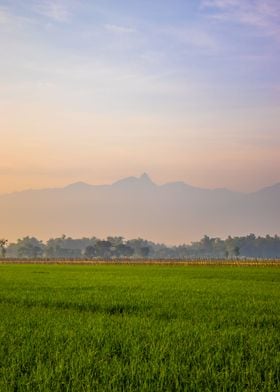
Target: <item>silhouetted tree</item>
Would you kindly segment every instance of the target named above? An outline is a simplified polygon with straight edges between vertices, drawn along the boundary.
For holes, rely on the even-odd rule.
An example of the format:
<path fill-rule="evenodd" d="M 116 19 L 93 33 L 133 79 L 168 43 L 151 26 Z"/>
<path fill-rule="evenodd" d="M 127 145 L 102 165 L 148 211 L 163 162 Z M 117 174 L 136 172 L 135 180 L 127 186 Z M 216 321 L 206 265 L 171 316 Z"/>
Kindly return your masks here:
<path fill-rule="evenodd" d="M 130 257 L 134 254 L 134 250 L 131 246 L 124 244 L 120 244 L 116 247 L 115 251 L 115 255 L 118 257 Z"/>
<path fill-rule="evenodd" d="M 111 257 L 111 251 L 112 245 L 110 241 L 102 240 L 98 240 L 96 244 L 96 248 L 97 256 L 101 257 L 102 258 L 107 258 Z"/>
<path fill-rule="evenodd" d="M 95 237 L 75 239 L 64 236 L 49 239 L 46 244 L 39 240 L 33 237 L 27 237 L 20 239 L 15 243 L 10 243 L 7 247 L 7 240 L 4 239 L 0 240 L 0 256 L 17 257 L 40 257 L 57 258 L 61 257 L 66 258 L 80 258 L 84 256 L 89 258 L 96 257 L 108 258 L 115 257 L 120 257 L 176 259 L 183 259 L 201 257 L 215 258 L 234 257 L 245 257 L 280 258 L 280 238 L 278 235 L 261 237 L 252 234 L 242 237 L 229 237 L 224 240 L 217 238 L 212 238 L 205 236 L 199 241 L 177 246 L 167 246 L 163 244 L 159 244 L 139 238 L 126 241 L 121 237 L 108 237 L 107 240 L 101 240 Z"/>
<path fill-rule="evenodd" d="M 86 248 L 84 253 L 85 257 L 90 259 L 96 256 L 96 248 L 94 246 L 90 245 L 89 244 Z"/>
<path fill-rule="evenodd" d="M 43 254 L 44 248 L 44 244 L 40 241 L 34 237 L 24 237 L 23 239 L 19 239 L 17 242 L 17 252 L 18 256 L 22 257 L 33 258 L 41 257 Z"/>
<path fill-rule="evenodd" d="M 150 248 L 147 246 L 143 247 L 141 247 L 140 250 L 140 254 L 142 258 L 144 258 L 148 257 L 148 256 L 150 252 Z"/>
<path fill-rule="evenodd" d="M 238 246 L 235 246 L 233 250 L 233 253 L 235 257 L 238 257 L 240 254 L 240 250 Z"/>
<path fill-rule="evenodd" d="M 1 257 L 5 258 L 6 254 L 6 249 L 8 242 L 8 240 L 3 238 L 1 239 L 0 240 L 0 245 L 1 253 Z"/>

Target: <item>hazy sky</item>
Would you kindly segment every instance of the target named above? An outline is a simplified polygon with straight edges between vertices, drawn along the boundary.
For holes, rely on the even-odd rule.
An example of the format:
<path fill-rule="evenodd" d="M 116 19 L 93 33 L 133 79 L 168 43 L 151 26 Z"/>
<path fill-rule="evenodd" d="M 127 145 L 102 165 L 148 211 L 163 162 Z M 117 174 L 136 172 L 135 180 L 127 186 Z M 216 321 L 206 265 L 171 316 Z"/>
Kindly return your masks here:
<path fill-rule="evenodd" d="M 179 180 L 202 187 L 227 187 L 232 189 L 249 191 L 280 181 L 280 71 L 280 0 L 64 0 L 0 1 L 0 158 L 0 192 L 62 185 L 80 180 L 92 183 L 109 183 L 121 177 L 148 172 L 157 183 Z"/>

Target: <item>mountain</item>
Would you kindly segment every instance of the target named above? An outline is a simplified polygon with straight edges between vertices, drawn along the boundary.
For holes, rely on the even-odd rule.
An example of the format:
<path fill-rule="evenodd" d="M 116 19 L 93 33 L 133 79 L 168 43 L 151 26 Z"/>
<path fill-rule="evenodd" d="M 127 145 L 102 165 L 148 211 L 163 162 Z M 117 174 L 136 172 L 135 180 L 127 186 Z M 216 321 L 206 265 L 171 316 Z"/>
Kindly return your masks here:
<path fill-rule="evenodd" d="M 110 235 L 121 235 L 128 238 L 141 236 L 155 241 L 171 244 L 194 241 L 206 234 L 211 236 L 244 235 L 249 233 L 262 234 L 260 235 L 280 233 L 280 183 L 253 193 L 240 193 L 221 188 L 212 190 L 194 187 L 182 182 L 176 182 L 158 185 L 153 182 L 146 173 L 139 177 L 130 177 L 122 179 L 110 185 L 92 185 L 81 182 L 74 183 L 62 188 L 58 188 L 38 190 L 29 190 L 0 196 L 0 235 L 11 240 L 27 235 L 34 235 L 40 238 L 45 239 L 65 233 L 72 236 L 91 236 L 106 237 Z"/>
<path fill-rule="evenodd" d="M 139 188 L 152 186 L 156 186 L 152 181 L 149 176 L 145 173 L 143 173 L 139 178 L 135 177 L 128 177 L 120 180 L 112 184 L 113 187 L 124 188 L 129 188 L 134 187 Z"/>

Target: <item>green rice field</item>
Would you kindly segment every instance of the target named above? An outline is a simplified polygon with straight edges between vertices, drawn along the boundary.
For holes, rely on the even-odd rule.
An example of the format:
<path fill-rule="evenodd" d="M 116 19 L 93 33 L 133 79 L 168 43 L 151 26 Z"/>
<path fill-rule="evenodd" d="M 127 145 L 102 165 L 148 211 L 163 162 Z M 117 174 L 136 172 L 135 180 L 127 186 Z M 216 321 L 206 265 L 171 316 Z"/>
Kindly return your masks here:
<path fill-rule="evenodd" d="M 136 265 L 17 265 L 1 264 L 0 269 L 0 391 L 204 391 L 280 391 L 280 267 Z"/>

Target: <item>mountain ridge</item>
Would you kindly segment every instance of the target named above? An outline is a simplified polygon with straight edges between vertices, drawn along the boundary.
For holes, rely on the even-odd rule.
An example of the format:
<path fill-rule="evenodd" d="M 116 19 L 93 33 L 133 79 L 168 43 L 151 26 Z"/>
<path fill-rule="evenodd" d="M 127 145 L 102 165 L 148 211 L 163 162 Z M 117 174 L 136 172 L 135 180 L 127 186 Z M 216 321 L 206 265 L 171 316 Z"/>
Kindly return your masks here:
<path fill-rule="evenodd" d="M 151 180 L 150 176 L 146 173 L 144 173 L 138 177 L 134 176 L 130 176 L 122 178 L 118 180 L 108 184 L 92 184 L 82 181 L 77 181 L 60 187 L 42 188 L 33 188 L 25 189 L 18 191 L 13 191 L 8 193 L 4 193 L 0 194 L 0 197 L 10 195 L 24 193 L 29 192 L 33 192 L 55 190 L 85 189 L 95 189 L 99 187 L 104 187 L 128 185 L 149 185 L 157 187 L 178 186 L 185 188 L 196 190 L 218 192 L 227 192 L 246 195 L 251 194 L 255 194 L 261 192 L 268 191 L 272 190 L 276 188 L 280 188 L 280 182 L 263 187 L 254 191 L 246 192 L 233 190 L 225 187 L 209 188 L 195 186 L 190 184 L 183 181 L 172 181 L 161 184 L 158 184 Z"/>
<path fill-rule="evenodd" d="M 82 182 L 71 183 L 65 187 L 23 191 L 0 196 L 0 234 L 8 239 L 28 235 L 34 235 L 44 239 L 65 233 L 76 237 L 94 235 L 103 238 L 109 235 L 121 235 L 126 238 L 138 237 L 149 238 L 154 241 L 169 243 L 185 243 L 202 238 L 204 234 L 225 238 L 228 235 L 246 235 L 253 232 L 257 235 L 274 234 L 280 233 L 280 184 L 276 184 L 251 193 L 241 193 L 222 188 L 210 189 L 194 187 L 179 181 L 160 185 L 155 184 L 146 174 L 139 177 L 127 177 L 110 185 L 92 185 Z"/>

